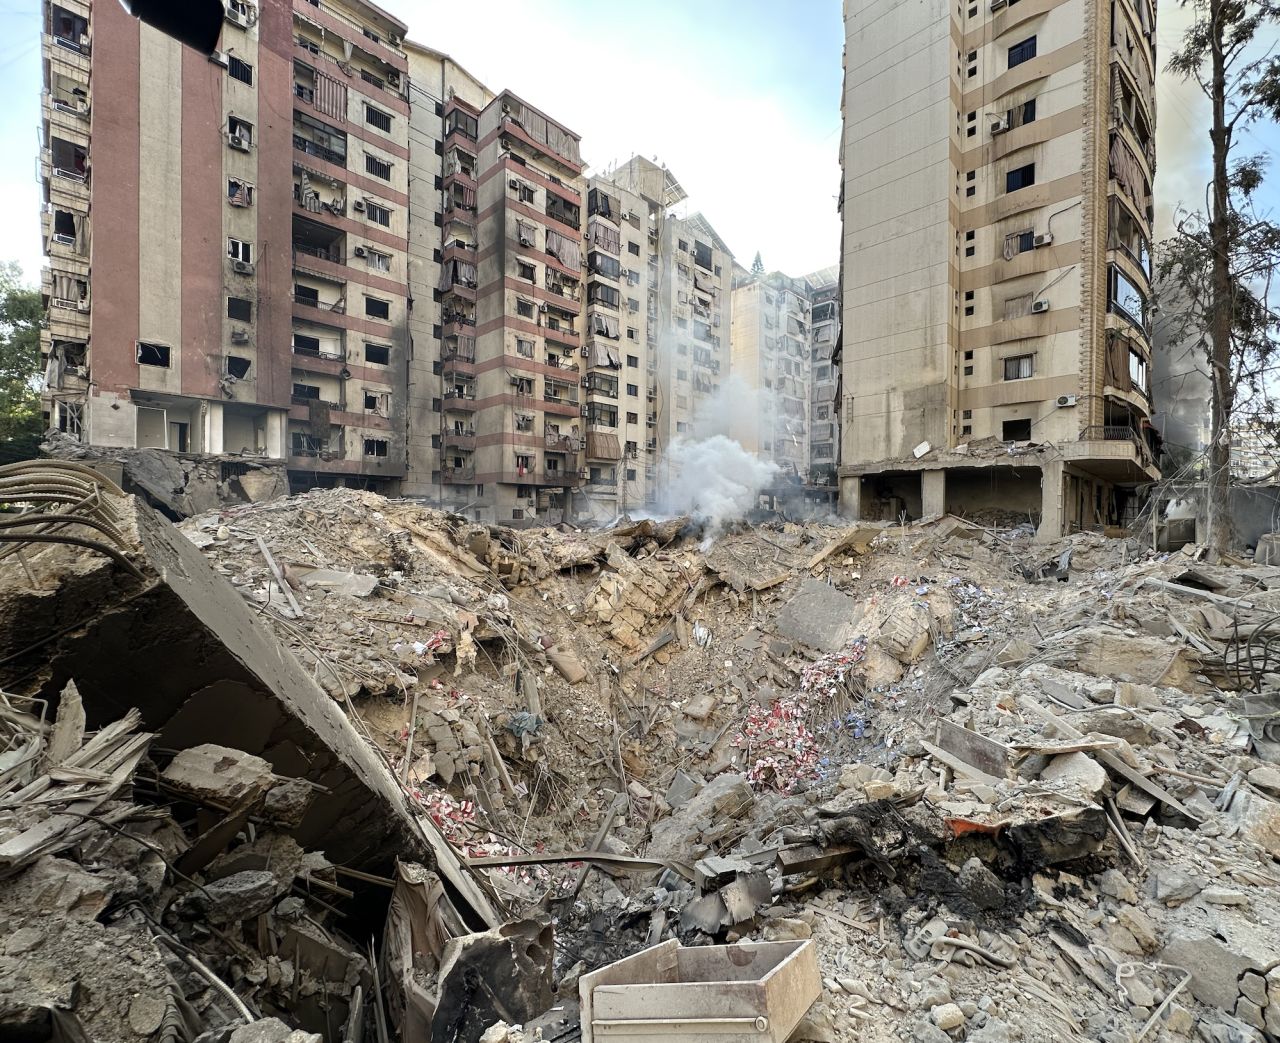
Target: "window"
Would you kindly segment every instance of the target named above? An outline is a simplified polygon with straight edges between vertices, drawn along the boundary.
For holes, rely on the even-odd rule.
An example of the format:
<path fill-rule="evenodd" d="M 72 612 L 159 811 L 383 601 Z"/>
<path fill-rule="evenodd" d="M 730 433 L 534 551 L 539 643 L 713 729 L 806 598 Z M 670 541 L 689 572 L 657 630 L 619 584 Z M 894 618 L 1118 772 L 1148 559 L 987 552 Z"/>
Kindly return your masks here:
<path fill-rule="evenodd" d="M 392 118 L 390 114 L 381 111 L 366 103 L 365 108 L 365 122 L 385 132 L 391 132 Z"/>
<path fill-rule="evenodd" d="M 518 276 L 523 279 L 534 281 L 536 277 L 536 271 L 534 265 L 517 259 Z"/>
<path fill-rule="evenodd" d="M 1006 192 L 1012 192 L 1035 184 L 1035 164 L 1031 163 L 1011 170 L 1006 173 Z"/>
<path fill-rule="evenodd" d="M 364 409 L 367 411 L 376 411 L 379 406 L 377 393 L 365 391 L 363 394 Z"/>
<path fill-rule="evenodd" d="M 534 308 L 533 303 L 519 298 L 516 303 L 518 316 L 525 318 L 532 318 L 534 314 Z"/>
<path fill-rule="evenodd" d="M 638 412 L 626 412 L 626 422 L 630 424 L 638 424 Z"/>
<path fill-rule="evenodd" d="M 365 168 L 367 173 L 384 180 L 390 180 L 391 176 L 391 162 L 383 160 L 373 154 L 365 153 Z"/>
<path fill-rule="evenodd" d="M 247 377 L 251 366 L 251 360 L 243 357 L 228 355 L 225 360 L 226 366 L 226 372 L 228 376 L 237 379 L 243 379 Z"/>
<path fill-rule="evenodd" d="M 1008 48 L 1008 68 L 1012 69 L 1018 65 L 1030 60 L 1036 56 L 1036 37 L 1033 36 Z"/>
<path fill-rule="evenodd" d="M 390 347 L 371 344 L 365 344 L 364 349 L 364 357 L 366 362 L 381 365 L 385 365 L 389 363 L 389 359 Z"/>
<path fill-rule="evenodd" d="M 82 438 L 83 432 L 83 404 L 64 401 L 59 401 L 58 406 L 58 426 L 59 430 L 78 440 Z"/>
<path fill-rule="evenodd" d="M 628 241 L 627 246 L 629 254 L 636 256 L 639 256 L 640 252 L 640 247 L 638 243 Z"/>
<path fill-rule="evenodd" d="M 599 303 L 616 309 L 620 306 L 621 297 L 620 292 L 615 288 L 606 286 L 592 281 L 588 288 L 588 299 L 590 303 Z"/>
<path fill-rule="evenodd" d="M 293 383 L 292 388 L 292 397 L 300 399 L 311 400 L 320 400 L 320 388 L 317 386 L 298 383 Z"/>
<path fill-rule="evenodd" d="M 253 80 L 253 67 L 247 63 L 233 55 L 229 57 L 228 66 L 228 72 L 234 78 L 252 86 Z"/>
<path fill-rule="evenodd" d="M 974 350 L 967 350 L 963 352 L 963 357 L 965 361 L 969 361 L 973 360 L 974 356 Z"/>
<path fill-rule="evenodd" d="M 1036 100 L 1032 98 L 1021 105 L 1007 111 L 1007 119 L 1010 129 L 1015 128 L 1036 121 Z"/>
<path fill-rule="evenodd" d="M 386 320 L 389 319 L 390 306 L 388 301 L 381 300 L 373 297 L 365 296 L 365 316 Z"/>
<path fill-rule="evenodd" d="M 1031 314 L 1031 308 L 1033 297 L 1030 293 L 1020 296 L 1007 298 L 1004 307 L 1004 320 L 1009 321 L 1026 316 Z"/>
<path fill-rule="evenodd" d="M 254 187 L 245 182 L 237 179 L 228 179 L 228 201 L 230 205 L 243 207 L 252 206 L 254 197 Z"/>
<path fill-rule="evenodd" d="M 688 381 L 688 374 L 686 370 L 677 370 L 677 379 L 681 381 Z"/>
<path fill-rule="evenodd" d="M 1007 235 L 1005 241 L 1005 258 L 1010 259 L 1017 254 L 1034 249 L 1034 233 L 1032 229 Z"/>
<path fill-rule="evenodd" d="M 531 339 L 516 338 L 516 351 L 518 355 L 528 358 L 533 358 L 535 345 Z"/>
<path fill-rule="evenodd" d="M 679 251 L 684 252 L 688 252 L 688 244 L 686 240 L 680 239 L 678 242 L 678 247 Z"/>
<path fill-rule="evenodd" d="M 313 306 L 318 306 L 319 302 L 319 293 L 317 288 L 294 283 L 294 295 L 296 301 Z"/>
<path fill-rule="evenodd" d="M 631 481 L 635 481 L 637 476 L 637 471 L 633 468 L 627 468 L 626 471 L 626 480 Z"/>
<path fill-rule="evenodd" d="M 535 203 L 536 197 L 536 190 L 531 186 L 521 182 L 518 187 L 518 197 L 520 202 L 530 204 Z"/>
<path fill-rule="evenodd" d="M 635 342 L 638 338 L 638 329 L 629 327 L 627 329 L 627 338 Z"/>
<path fill-rule="evenodd" d="M 233 260 L 238 260 L 248 263 L 252 263 L 252 244 L 244 241 L 233 238 L 228 238 L 227 255 Z"/>
<path fill-rule="evenodd" d="M 1110 270 L 1109 287 L 1109 304 L 1112 310 L 1131 320 L 1139 326 L 1145 328 L 1146 300 L 1142 293 L 1118 267 L 1112 266 Z"/>
<path fill-rule="evenodd" d="M 598 273 L 613 279 L 618 278 L 621 269 L 618 259 L 597 251 L 593 251 L 588 254 L 588 270 L 593 273 Z"/>
<path fill-rule="evenodd" d="M 975 231 L 971 230 L 965 233 L 965 242 L 968 244 L 965 249 L 965 257 L 971 257 L 975 256 L 976 248 L 975 241 L 976 235 Z"/>
<path fill-rule="evenodd" d="M 171 348 L 167 345 L 145 342 L 137 342 L 137 360 L 139 364 L 167 368 L 171 365 Z"/>
<path fill-rule="evenodd" d="M 248 322 L 252 320 L 252 304 L 249 299 L 234 297 L 227 297 L 227 316 L 232 319 Z"/>
<path fill-rule="evenodd" d="M 364 455 L 372 457 L 387 457 L 389 449 L 389 441 L 385 439 L 369 438 L 363 440 Z"/>
<path fill-rule="evenodd" d="M 1145 358 L 1135 351 L 1129 350 L 1129 370 L 1131 383 L 1146 394 L 1150 390 L 1148 381 L 1149 371 L 1148 363 Z"/>
<path fill-rule="evenodd" d="M 628 311 L 634 313 L 639 311 L 639 301 L 634 298 L 628 298 L 627 303 L 627 307 Z"/>
<path fill-rule="evenodd" d="M 1008 381 L 1013 380 L 1028 379 L 1032 377 L 1034 372 L 1034 355 L 1027 354 L 1004 358 L 1004 380 Z"/>
<path fill-rule="evenodd" d="M 626 392 L 629 397 L 638 397 L 639 392 L 638 389 L 638 385 L 632 384 L 626 384 Z"/>
<path fill-rule="evenodd" d="M 1012 441 L 1025 441 L 1031 439 L 1031 421 L 1028 417 L 1024 419 L 1007 420 L 1002 423 L 1002 440 L 1007 442 Z"/>
<path fill-rule="evenodd" d="M 389 209 L 376 202 L 365 200 L 365 211 L 367 219 L 383 226 L 389 226 L 391 213 Z"/>
<path fill-rule="evenodd" d="M 637 369 L 639 368 L 639 360 L 637 356 L 627 355 L 626 358 L 626 364 L 628 368 Z"/>
<path fill-rule="evenodd" d="M 374 270 L 384 272 L 390 272 L 392 256 L 366 247 L 366 263 L 368 267 Z"/>

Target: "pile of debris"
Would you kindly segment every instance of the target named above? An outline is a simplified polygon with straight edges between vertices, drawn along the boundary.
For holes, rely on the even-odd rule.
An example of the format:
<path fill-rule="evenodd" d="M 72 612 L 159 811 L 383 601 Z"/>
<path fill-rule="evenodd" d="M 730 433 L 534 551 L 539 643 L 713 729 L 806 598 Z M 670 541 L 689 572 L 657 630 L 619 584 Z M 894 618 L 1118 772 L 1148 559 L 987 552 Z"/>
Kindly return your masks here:
<path fill-rule="evenodd" d="M 1 646 L 0 759 L 0 951 L 21 984 L 0 993 L 0 1017 L 48 1027 L 74 1017 L 92 1037 L 194 1039 L 196 1030 L 320 1033 L 326 1039 L 559 1040 L 635 1034 L 637 1010 L 691 1018 L 641 986 L 716 980 L 706 1018 L 817 1041 L 1256 1040 L 1280 1034 L 1280 727 L 1280 567 L 1154 553 L 1131 541 L 1084 533 L 1045 547 L 1021 524 L 1000 528 L 951 517 L 918 526 L 764 523 L 714 536 L 686 518 L 593 531 L 508 530 L 368 493 L 336 489 L 194 517 L 177 532 L 136 506 L 117 509 L 131 566 L 69 546 L 27 547 L 22 569 L 0 560 L 0 615 L 33 630 Z M 132 955 L 103 970 L 89 965 L 104 945 Z M 781 979 L 801 1009 L 775 1006 Z M 162 647 L 175 666 L 153 671 Z"/>

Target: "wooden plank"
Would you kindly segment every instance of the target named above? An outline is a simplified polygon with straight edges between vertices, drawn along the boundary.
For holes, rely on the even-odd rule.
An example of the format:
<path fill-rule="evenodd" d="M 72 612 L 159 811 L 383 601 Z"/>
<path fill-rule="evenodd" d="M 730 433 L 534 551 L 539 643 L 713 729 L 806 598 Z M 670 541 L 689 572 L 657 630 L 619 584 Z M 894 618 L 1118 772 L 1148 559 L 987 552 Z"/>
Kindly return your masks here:
<path fill-rule="evenodd" d="M 921 745 L 937 760 L 951 768 L 958 773 L 974 780 L 990 786 L 998 786 L 1007 780 L 998 778 L 980 770 L 937 746 L 926 741 L 921 741 Z"/>
<path fill-rule="evenodd" d="M 937 745 L 962 761 L 995 778 L 1006 778 L 1013 758 L 1011 749 L 1004 744 L 946 720 L 939 720 L 936 737 Z"/>

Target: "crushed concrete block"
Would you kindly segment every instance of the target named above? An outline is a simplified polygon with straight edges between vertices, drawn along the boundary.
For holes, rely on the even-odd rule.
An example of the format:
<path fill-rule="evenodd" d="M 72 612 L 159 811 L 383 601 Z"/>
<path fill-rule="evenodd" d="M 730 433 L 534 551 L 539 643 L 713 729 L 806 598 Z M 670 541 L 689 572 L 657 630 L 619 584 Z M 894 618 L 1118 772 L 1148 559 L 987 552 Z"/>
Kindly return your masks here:
<path fill-rule="evenodd" d="M 212 881 L 201 889 L 190 892 L 174 904 L 175 911 L 184 916 L 203 916 L 218 924 L 230 923 L 254 917 L 270 908 L 289 887 L 288 883 L 282 883 L 273 873 L 263 870 L 246 870 Z"/>
<path fill-rule="evenodd" d="M 997 876 L 976 856 L 966 861 L 961 867 L 957 876 L 960 886 L 967 897 L 980 909 L 996 909 L 1005 905 L 1005 893 L 1003 881 Z"/>
<path fill-rule="evenodd" d="M 677 770 L 665 795 L 666 803 L 674 809 L 682 807 L 699 792 L 705 783 L 681 770 Z"/>
<path fill-rule="evenodd" d="M 292 1030 L 283 1022 L 276 1018 L 266 1018 L 240 1027 L 231 1033 L 229 1043 L 323 1043 L 322 1036 L 298 1030 Z"/>
<path fill-rule="evenodd" d="M 763 933 L 765 940 L 770 941 L 781 941 L 804 940 L 812 937 L 812 926 L 807 922 L 798 918 L 778 917 L 769 920 L 766 924 Z"/>
<path fill-rule="evenodd" d="M 1280 857 L 1280 804 L 1252 792 L 1243 791 L 1236 793 L 1226 817 L 1239 828 L 1242 836 L 1259 845 L 1273 857 Z"/>
<path fill-rule="evenodd" d="M 1201 900 L 1211 905 L 1226 906 L 1243 906 L 1248 904 L 1248 896 L 1241 892 L 1218 888 L 1206 888 L 1200 894 Z"/>
<path fill-rule="evenodd" d="M 1122 907 L 1116 914 L 1119 924 L 1133 936 L 1144 952 L 1154 952 L 1160 945 L 1159 937 L 1154 924 L 1146 914 L 1135 908 Z"/>
<path fill-rule="evenodd" d="M 187 796 L 223 807 L 233 806 L 252 791 L 265 790 L 275 779 L 271 765 L 261 757 L 215 744 L 203 744 L 180 751 L 161 775 L 167 784 Z"/>
<path fill-rule="evenodd" d="M 1091 757 L 1081 751 L 1053 756 L 1040 775 L 1041 780 L 1051 786 L 1080 795 L 1090 800 L 1097 800 L 1108 787 L 1108 776 L 1104 768 Z"/>
<path fill-rule="evenodd" d="M 132 998 L 129 1004 L 127 1016 L 130 1028 L 141 1037 L 149 1037 L 159 1029 L 167 1010 L 167 1003 L 163 998 L 151 993 L 140 993 Z"/>
<path fill-rule="evenodd" d="M 847 645 L 857 634 L 857 626 L 863 611 L 859 602 L 824 582 L 807 578 L 778 615 L 774 623 L 778 634 L 793 641 L 827 652 L 835 652 Z"/>
<path fill-rule="evenodd" d="M 965 1020 L 964 1013 L 956 1003 L 946 1003 L 935 1007 L 931 1010 L 930 1015 L 935 1025 L 944 1031 L 949 1031 L 963 1025 Z"/>
<path fill-rule="evenodd" d="M 1249 771 L 1247 778 L 1249 782 L 1256 787 L 1275 793 L 1280 793 L 1280 768 L 1269 765 L 1265 765 Z"/>
<path fill-rule="evenodd" d="M 1268 1003 L 1266 978 L 1261 973 L 1250 971 L 1242 975 L 1239 981 L 1239 990 L 1241 994 L 1260 1008 L 1265 1007 Z"/>
<path fill-rule="evenodd" d="M 1138 900 L 1138 893 L 1126 876 L 1117 869 L 1112 868 L 1103 872 L 1099 878 L 1099 889 L 1105 895 L 1130 904 L 1136 904 Z"/>
<path fill-rule="evenodd" d="M 1203 888 L 1203 883 L 1174 868 L 1162 868 L 1151 874 L 1148 883 L 1148 892 L 1158 901 L 1171 906 L 1180 904 L 1196 896 Z"/>
<path fill-rule="evenodd" d="M 1175 934 L 1161 952 L 1161 961 L 1185 968 L 1191 975 L 1189 989 L 1196 999 L 1229 1013 L 1234 1011 L 1239 993 L 1238 984 L 1240 976 L 1247 970 L 1257 969 L 1249 957 L 1233 951 L 1220 938 L 1183 929 Z"/>

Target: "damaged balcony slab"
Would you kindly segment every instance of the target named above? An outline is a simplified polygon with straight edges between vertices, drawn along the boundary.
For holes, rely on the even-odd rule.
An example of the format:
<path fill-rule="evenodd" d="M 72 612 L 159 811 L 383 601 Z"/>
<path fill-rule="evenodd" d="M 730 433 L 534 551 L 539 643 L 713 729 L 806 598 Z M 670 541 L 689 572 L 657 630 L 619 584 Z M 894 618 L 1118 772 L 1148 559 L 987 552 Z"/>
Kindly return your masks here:
<path fill-rule="evenodd" d="M 291 833 L 305 848 L 322 850 L 333 863 L 387 876 L 397 857 L 423 860 L 437 868 L 457 908 L 472 928 L 485 929 L 500 922 L 488 894 L 426 817 L 412 814 L 400 785 L 336 704 L 251 611 L 232 587 L 211 569 L 199 550 L 140 500 L 108 495 L 132 545 L 127 557 L 143 573 L 140 581 L 111 559 L 71 547 L 45 546 L 25 555 L 25 566 L 11 556 L 0 563 L 0 685 L 10 693 L 46 700 L 54 708 L 67 682 L 74 678 L 89 729 L 100 728 L 136 708 L 159 749 L 177 751 L 217 745 L 261 757 L 277 777 L 307 780 L 321 791 Z"/>

